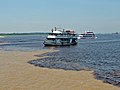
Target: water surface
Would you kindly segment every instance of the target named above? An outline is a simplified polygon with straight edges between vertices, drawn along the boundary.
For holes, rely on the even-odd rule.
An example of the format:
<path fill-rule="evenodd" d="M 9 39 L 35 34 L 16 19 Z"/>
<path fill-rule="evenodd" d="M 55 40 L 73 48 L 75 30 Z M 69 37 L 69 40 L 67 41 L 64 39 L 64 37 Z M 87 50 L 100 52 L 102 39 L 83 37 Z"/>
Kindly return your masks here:
<path fill-rule="evenodd" d="M 87 40 L 86 39 L 80 40 L 78 40 L 78 45 L 73 46 L 55 47 L 44 47 L 43 42 L 46 36 L 43 35 L 39 36 L 40 35 L 34 36 L 10 36 L 5 38 L 1 38 L 0 41 L 0 42 L 4 42 L 9 44 L 1 45 L 0 44 L 0 49 L 7 50 L 34 50 L 49 49 L 53 49 L 58 50 L 60 51 L 46 54 L 42 55 L 44 56 L 48 56 L 50 57 L 38 60 L 33 60 L 28 63 L 30 63 L 35 65 L 36 66 L 51 68 L 61 69 L 68 70 L 74 70 L 78 71 L 82 69 L 86 69 L 94 70 L 94 74 L 96 77 L 96 78 L 117 86 L 120 86 L 120 35 L 118 34 L 98 34 L 97 37 L 99 38 L 95 39 L 91 39 Z"/>

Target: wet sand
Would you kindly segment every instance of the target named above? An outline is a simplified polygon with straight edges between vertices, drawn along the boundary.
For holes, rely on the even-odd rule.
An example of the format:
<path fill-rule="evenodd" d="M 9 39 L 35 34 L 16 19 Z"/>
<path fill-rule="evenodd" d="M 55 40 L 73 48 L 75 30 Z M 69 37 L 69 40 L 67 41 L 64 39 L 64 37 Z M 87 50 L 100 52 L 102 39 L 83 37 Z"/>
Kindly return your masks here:
<path fill-rule="evenodd" d="M 4 38 L 4 36 L 0 36 L 0 38 Z"/>
<path fill-rule="evenodd" d="M 1 45 L 7 44 L 8 43 L 0 42 L 0 46 Z"/>
<path fill-rule="evenodd" d="M 37 67 L 27 63 L 28 61 L 40 58 L 44 58 L 42 57 L 38 57 L 34 55 L 38 55 L 49 52 L 53 52 L 51 50 L 47 51 L 45 50 L 43 51 L 34 51 L 30 52 L 16 51 L 0 51 L 0 90 L 120 90 L 120 88 L 112 85 L 111 84 L 103 83 L 102 81 L 95 79 L 92 73 L 92 71 L 83 71 L 85 70 L 79 71 L 69 71 L 54 69 L 43 68 Z"/>

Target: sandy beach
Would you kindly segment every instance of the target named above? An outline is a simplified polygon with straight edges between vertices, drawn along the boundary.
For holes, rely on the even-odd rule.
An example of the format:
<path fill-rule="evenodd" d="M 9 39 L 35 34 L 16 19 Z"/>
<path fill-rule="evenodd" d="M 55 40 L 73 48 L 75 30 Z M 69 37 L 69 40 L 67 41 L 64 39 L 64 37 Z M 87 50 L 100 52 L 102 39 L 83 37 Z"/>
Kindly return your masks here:
<path fill-rule="evenodd" d="M 92 71 L 83 71 L 85 70 L 79 71 L 67 71 L 59 69 L 53 69 L 43 68 L 37 67 L 33 65 L 27 63 L 28 61 L 40 58 L 44 58 L 42 57 L 38 57 L 34 55 L 38 55 L 49 52 L 53 52 L 52 50 L 34 51 L 29 52 L 19 51 L 2 51 L 1 49 L 0 54 L 0 90 L 120 90 L 120 88 L 112 85 L 110 84 L 104 83 L 100 80 L 95 79 L 92 73 Z"/>
<path fill-rule="evenodd" d="M 0 46 L 1 45 L 7 44 L 8 43 L 0 42 Z"/>
<path fill-rule="evenodd" d="M 0 38 L 4 38 L 4 36 L 0 36 Z"/>

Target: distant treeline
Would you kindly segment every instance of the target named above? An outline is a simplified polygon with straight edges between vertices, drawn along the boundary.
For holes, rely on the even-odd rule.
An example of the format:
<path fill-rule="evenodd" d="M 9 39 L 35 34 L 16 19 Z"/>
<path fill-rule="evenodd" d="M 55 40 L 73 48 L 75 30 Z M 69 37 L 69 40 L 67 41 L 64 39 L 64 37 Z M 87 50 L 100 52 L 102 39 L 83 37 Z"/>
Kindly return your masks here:
<path fill-rule="evenodd" d="M 45 35 L 49 33 L 0 33 L 0 36 L 13 35 Z"/>

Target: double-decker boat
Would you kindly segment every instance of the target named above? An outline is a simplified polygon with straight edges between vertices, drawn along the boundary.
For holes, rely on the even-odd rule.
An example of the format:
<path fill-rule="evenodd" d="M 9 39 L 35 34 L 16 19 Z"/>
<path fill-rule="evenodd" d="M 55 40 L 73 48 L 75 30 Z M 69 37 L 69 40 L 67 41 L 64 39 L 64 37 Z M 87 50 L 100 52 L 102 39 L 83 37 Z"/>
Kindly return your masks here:
<path fill-rule="evenodd" d="M 82 34 L 79 34 L 77 38 L 80 39 L 96 39 L 97 38 L 95 34 L 94 33 L 90 31 L 87 31 Z"/>
<path fill-rule="evenodd" d="M 49 34 L 46 38 L 45 42 L 44 40 L 44 45 L 47 46 L 63 46 L 76 45 L 77 43 L 77 34 L 74 34 L 76 33 L 72 30 L 69 30 L 61 29 L 54 27 L 56 28 L 51 30 L 53 31 L 50 33 Z"/>

